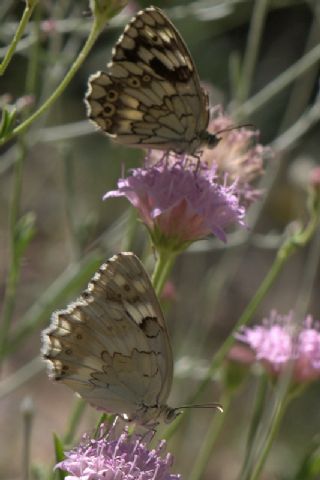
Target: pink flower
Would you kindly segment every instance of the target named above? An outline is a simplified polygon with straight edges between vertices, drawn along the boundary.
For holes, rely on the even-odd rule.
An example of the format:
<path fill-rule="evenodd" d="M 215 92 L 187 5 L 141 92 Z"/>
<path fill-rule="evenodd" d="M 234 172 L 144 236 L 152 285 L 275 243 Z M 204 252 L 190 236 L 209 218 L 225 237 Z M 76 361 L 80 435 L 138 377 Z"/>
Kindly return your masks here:
<path fill-rule="evenodd" d="M 151 233 L 155 245 L 169 246 L 174 250 L 178 250 L 190 243 L 211 234 L 215 235 L 221 240 L 226 242 L 226 229 L 233 225 L 243 226 L 245 210 L 239 203 L 236 183 L 227 186 L 218 181 L 213 169 L 198 165 L 188 165 L 184 157 L 179 160 L 174 156 L 166 156 L 156 164 L 145 168 L 138 168 L 131 171 L 131 176 L 118 180 L 118 189 L 107 193 L 103 199 L 125 196 L 139 212 L 141 218 Z"/>
<path fill-rule="evenodd" d="M 320 167 L 316 167 L 311 171 L 310 178 L 310 182 L 313 187 L 318 190 L 320 190 Z"/>
<path fill-rule="evenodd" d="M 208 166 L 217 165 L 217 174 L 224 178 L 227 173 L 227 181 L 230 183 L 237 181 L 239 191 L 246 202 L 251 202 L 260 196 L 261 192 L 255 189 L 252 183 L 264 174 L 263 165 L 264 159 L 268 156 L 270 156 L 271 150 L 257 143 L 259 132 L 246 127 L 234 128 L 232 130 L 223 132 L 223 130 L 230 128 L 235 127 L 235 123 L 231 118 L 221 112 L 221 107 L 217 107 L 214 113 L 214 118 L 210 123 L 208 129 L 210 133 L 215 133 L 222 132 L 218 136 L 220 140 L 216 147 L 212 149 L 205 148 L 201 157 L 201 161 L 206 163 Z"/>
<path fill-rule="evenodd" d="M 115 438 L 114 430 L 112 428 L 107 434 L 103 434 L 100 439 L 90 439 L 87 435 L 81 444 L 66 454 L 66 459 L 56 465 L 56 467 L 69 473 L 65 478 L 69 480 L 175 480 L 181 479 L 180 475 L 171 474 L 170 469 L 172 465 L 173 459 L 169 453 L 163 456 L 165 441 L 160 442 L 157 448 L 149 450 L 147 440 L 142 441 L 140 437 L 136 435 L 129 436 L 126 430 L 119 438 Z"/>
<path fill-rule="evenodd" d="M 307 316 L 301 325 L 297 325 L 294 321 L 294 315 L 292 311 L 287 315 L 282 315 L 273 310 L 268 318 L 263 320 L 263 324 L 244 328 L 241 333 L 237 334 L 237 339 L 248 345 L 255 354 L 255 358 L 263 363 L 269 372 L 275 375 L 280 374 L 289 364 L 293 362 L 293 377 L 295 381 L 300 383 L 314 380 L 320 377 L 320 334 L 318 322 L 314 322 L 311 316 Z"/>

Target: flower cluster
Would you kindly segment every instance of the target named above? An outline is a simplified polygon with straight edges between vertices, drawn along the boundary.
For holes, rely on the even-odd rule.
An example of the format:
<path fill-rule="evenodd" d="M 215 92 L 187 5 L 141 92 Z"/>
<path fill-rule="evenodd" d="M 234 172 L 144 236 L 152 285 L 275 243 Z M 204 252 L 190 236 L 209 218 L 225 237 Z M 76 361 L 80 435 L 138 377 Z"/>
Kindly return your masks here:
<path fill-rule="evenodd" d="M 297 325 L 294 320 L 294 315 L 292 311 L 286 315 L 282 315 L 273 310 L 269 318 L 265 319 L 261 325 L 245 328 L 237 335 L 237 339 L 248 345 L 255 355 L 255 358 L 263 363 L 269 372 L 274 375 L 278 375 L 290 364 L 292 364 L 293 370 L 292 374 L 295 381 L 299 383 L 304 383 L 316 379 L 320 377 L 320 334 L 318 322 L 315 322 L 311 316 L 307 316 L 301 325 Z"/>
<path fill-rule="evenodd" d="M 172 465 L 172 456 L 168 453 L 163 456 L 165 445 L 165 441 L 160 442 L 157 448 L 149 450 L 146 441 L 142 442 L 140 437 L 136 435 L 131 436 L 125 431 L 117 439 L 113 427 L 106 433 L 97 440 L 84 437 L 81 444 L 66 454 L 66 459 L 55 466 L 71 474 L 66 476 L 66 480 L 177 480 L 181 479 L 181 475 L 169 473 Z"/>
<path fill-rule="evenodd" d="M 214 170 L 200 165 L 196 169 L 195 165 L 188 165 L 184 159 L 172 161 L 172 158 L 165 157 L 156 164 L 145 168 L 139 168 L 132 170 L 131 175 L 118 181 L 118 190 L 108 192 L 103 198 L 125 196 L 139 212 L 143 221 L 148 228 L 155 244 L 170 246 L 174 250 L 178 250 L 186 244 L 214 233 L 221 241 L 226 241 L 225 229 L 233 224 L 244 225 L 245 208 L 240 205 L 235 184 L 226 186 L 218 182 Z"/>
<path fill-rule="evenodd" d="M 208 165 L 216 165 L 218 174 L 222 178 L 227 178 L 228 184 L 237 180 L 237 187 L 243 201 L 248 204 L 260 197 L 261 192 L 252 185 L 264 174 L 263 165 L 265 158 L 271 156 L 271 152 L 269 148 L 265 147 L 258 143 L 259 132 L 251 128 L 243 127 L 235 128 L 234 123 L 230 117 L 222 113 L 221 107 L 217 107 L 213 113 L 213 118 L 209 125 L 208 130 L 212 133 L 217 134 L 220 140 L 216 147 L 212 149 L 204 149 L 202 156 L 202 161 Z"/>
<path fill-rule="evenodd" d="M 226 243 L 226 230 L 231 226 L 244 226 L 245 207 L 257 197 L 259 192 L 250 185 L 261 174 L 265 149 L 260 145 L 250 147 L 250 141 L 258 134 L 249 129 L 244 128 L 222 131 L 234 125 L 230 118 L 220 113 L 212 122 L 209 128 L 214 132 L 221 132 L 221 139 L 215 148 L 204 150 L 200 158 L 151 150 L 146 157 L 144 168 L 133 169 L 128 177 L 119 179 L 117 190 L 107 192 L 103 199 L 125 196 L 138 211 L 142 220 L 148 228 L 155 246 L 169 248 L 176 251 L 182 250 L 192 242 L 212 234 Z"/>

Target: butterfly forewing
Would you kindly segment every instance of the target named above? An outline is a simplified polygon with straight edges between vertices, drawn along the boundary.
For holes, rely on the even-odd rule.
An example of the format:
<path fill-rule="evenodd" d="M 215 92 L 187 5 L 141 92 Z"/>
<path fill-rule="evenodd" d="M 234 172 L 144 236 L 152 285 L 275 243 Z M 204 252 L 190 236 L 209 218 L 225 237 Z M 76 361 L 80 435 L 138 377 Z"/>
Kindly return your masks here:
<path fill-rule="evenodd" d="M 120 414 L 126 413 L 129 418 L 143 423 L 159 413 L 159 408 L 164 406 L 170 391 L 172 380 L 172 354 L 165 322 L 160 307 L 149 278 L 138 258 L 132 253 L 123 252 L 102 265 L 78 300 L 65 309 L 54 313 L 50 327 L 43 332 L 43 356 L 49 363 L 51 375 L 55 380 L 65 383 L 94 406 L 109 412 Z"/>
<path fill-rule="evenodd" d="M 162 11 L 155 7 L 149 7 L 136 15 L 127 26 L 113 50 L 112 60 L 108 65 L 108 72 L 98 72 L 90 77 L 86 100 L 89 118 L 100 128 L 118 142 L 133 146 L 194 153 L 203 142 L 209 120 L 208 97 L 201 87 L 197 72 L 189 52 L 178 31 Z"/>

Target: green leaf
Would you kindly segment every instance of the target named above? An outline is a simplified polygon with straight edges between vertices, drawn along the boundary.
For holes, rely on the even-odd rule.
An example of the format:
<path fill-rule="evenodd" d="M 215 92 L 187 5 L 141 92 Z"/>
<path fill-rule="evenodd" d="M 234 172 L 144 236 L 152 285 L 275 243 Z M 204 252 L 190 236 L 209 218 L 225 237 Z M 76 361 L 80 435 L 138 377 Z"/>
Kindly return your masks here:
<path fill-rule="evenodd" d="M 15 226 L 15 256 L 17 262 L 21 258 L 29 244 L 33 238 L 35 234 L 35 220 L 36 218 L 34 212 L 28 212 L 19 219 Z"/>
<path fill-rule="evenodd" d="M 102 26 L 113 17 L 119 13 L 127 4 L 127 0 L 90 0 L 90 6 L 91 10 L 96 18 Z"/>
<path fill-rule="evenodd" d="M 99 438 L 100 434 L 100 428 L 101 424 L 108 424 L 108 426 L 111 426 L 112 425 L 114 421 L 116 416 L 112 414 L 103 413 L 99 418 L 94 432 L 94 438 Z"/>
<path fill-rule="evenodd" d="M 16 108 L 14 108 L 10 106 L 4 106 L 2 112 L 2 114 L 0 126 L 0 139 L 4 139 L 11 133 L 15 126 L 16 114 L 17 113 Z"/>
<path fill-rule="evenodd" d="M 64 453 L 64 446 L 61 439 L 55 434 L 54 435 L 54 443 L 55 455 L 56 463 L 60 462 L 65 458 Z M 58 468 L 55 472 L 59 480 L 64 480 L 65 476 L 66 478 L 67 473 L 59 469 Z"/>
<path fill-rule="evenodd" d="M 320 437 L 319 435 L 314 438 L 312 443 L 303 460 L 293 480 L 315 480 L 319 479 L 320 473 Z"/>

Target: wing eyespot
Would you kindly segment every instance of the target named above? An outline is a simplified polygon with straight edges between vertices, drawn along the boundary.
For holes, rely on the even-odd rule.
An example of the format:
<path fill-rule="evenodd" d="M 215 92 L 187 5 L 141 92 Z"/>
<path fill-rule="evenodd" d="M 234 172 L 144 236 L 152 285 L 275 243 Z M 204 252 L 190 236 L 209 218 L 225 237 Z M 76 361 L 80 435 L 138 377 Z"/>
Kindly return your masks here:
<path fill-rule="evenodd" d="M 119 96 L 119 93 L 115 90 L 111 89 L 107 91 L 107 93 L 106 97 L 109 102 L 113 102 L 117 100 Z"/>
<path fill-rule="evenodd" d="M 135 88 L 139 88 L 141 85 L 141 83 L 138 78 L 134 77 L 132 78 L 128 78 L 128 81 L 127 82 L 129 86 Z"/>
<path fill-rule="evenodd" d="M 109 117 L 110 117 L 114 115 L 116 111 L 116 107 L 110 103 L 106 103 L 104 106 L 104 116 Z"/>

